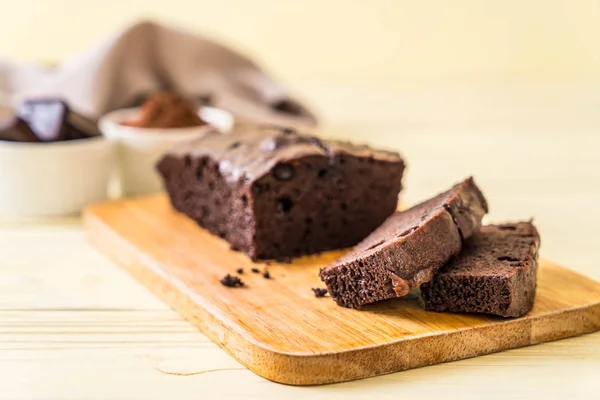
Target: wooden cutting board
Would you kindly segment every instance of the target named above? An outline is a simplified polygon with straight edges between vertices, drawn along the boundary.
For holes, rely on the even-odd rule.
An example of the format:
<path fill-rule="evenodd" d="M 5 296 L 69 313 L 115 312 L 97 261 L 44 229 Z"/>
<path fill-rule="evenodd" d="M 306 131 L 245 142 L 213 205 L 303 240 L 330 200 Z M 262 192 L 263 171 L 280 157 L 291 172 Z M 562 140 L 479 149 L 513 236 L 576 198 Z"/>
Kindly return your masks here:
<path fill-rule="evenodd" d="M 164 195 L 101 204 L 89 208 L 85 214 L 85 226 L 91 241 L 215 342 L 254 372 L 272 381 L 297 385 L 321 384 L 351 380 L 486 354 L 600 330 L 600 284 L 550 262 L 541 260 L 538 278 L 538 290 L 534 308 L 528 315 L 515 319 L 504 319 L 486 316 L 436 313 L 423 311 L 416 296 L 382 302 L 359 311 L 338 307 L 329 297 L 316 298 L 311 289 L 324 286 L 317 277 L 318 270 L 343 252 L 334 252 L 298 259 L 291 264 L 273 264 L 268 267 L 272 280 L 251 272 L 251 268 L 265 269 L 265 264 L 254 264 L 245 255 L 229 250 L 228 243 L 200 228 L 191 220 L 173 211 Z M 248 286 L 243 288 L 226 288 L 218 282 L 226 273 L 233 274 L 239 268 L 245 269 L 241 277 Z"/>

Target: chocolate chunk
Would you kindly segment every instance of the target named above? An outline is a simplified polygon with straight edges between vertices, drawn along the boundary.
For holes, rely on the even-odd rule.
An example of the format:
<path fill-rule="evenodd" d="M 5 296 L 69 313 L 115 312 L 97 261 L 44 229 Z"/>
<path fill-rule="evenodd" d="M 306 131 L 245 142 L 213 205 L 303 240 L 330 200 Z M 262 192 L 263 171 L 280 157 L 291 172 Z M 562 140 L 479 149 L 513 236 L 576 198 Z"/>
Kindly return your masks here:
<path fill-rule="evenodd" d="M 239 274 L 243 274 L 244 273 L 244 269 L 243 268 L 239 268 L 235 271 Z"/>
<path fill-rule="evenodd" d="M 244 286 L 244 284 L 240 278 L 236 276 L 233 276 L 229 274 L 228 274 L 223 278 L 220 280 L 221 284 L 227 287 L 240 287 Z"/>
<path fill-rule="evenodd" d="M 271 275 L 270 275 L 269 271 L 264 271 L 263 273 L 263 277 L 266 279 L 271 279 Z"/>
<path fill-rule="evenodd" d="M 59 99 L 32 99 L 22 102 L 17 111 L 17 116 L 10 126 L 0 131 L 0 140 L 6 140 L 24 142 L 50 142 L 74 140 L 87 138 L 101 135 L 94 121 L 88 119 L 70 110 L 67 104 Z"/>
<path fill-rule="evenodd" d="M 96 121 L 88 118 L 71 110 L 68 114 L 67 119 L 67 127 L 69 130 L 67 136 L 69 140 L 81 139 L 90 137 L 101 136 L 101 132 L 98 128 Z"/>
<path fill-rule="evenodd" d="M 325 297 L 325 296 L 328 292 L 328 290 L 324 288 L 313 288 L 311 289 L 314 293 L 315 297 L 320 298 Z"/>
<path fill-rule="evenodd" d="M 8 125 L 4 129 L 0 130 L 0 140 L 6 141 L 21 142 L 38 142 L 40 141 L 33 131 L 30 128 L 28 124 L 24 121 L 18 118 L 12 118 Z"/>
<path fill-rule="evenodd" d="M 17 110 L 17 116 L 28 124 L 31 129 L 40 141 L 45 142 L 51 142 L 69 140 L 66 124 L 69 109 L 67 105 L 64 101 L 56 99 L 37 99 L 24 101 Z"/>

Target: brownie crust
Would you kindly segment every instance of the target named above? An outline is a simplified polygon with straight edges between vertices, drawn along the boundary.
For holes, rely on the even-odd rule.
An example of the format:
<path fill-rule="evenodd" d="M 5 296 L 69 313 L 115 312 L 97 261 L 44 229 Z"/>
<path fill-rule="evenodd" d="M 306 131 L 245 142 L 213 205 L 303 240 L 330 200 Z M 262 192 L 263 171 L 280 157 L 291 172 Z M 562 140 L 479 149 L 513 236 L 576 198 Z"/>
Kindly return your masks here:
<path fill-rule="evenodd" d="M 390 217 L 376 230 L 347 254 L 320 271 L 320 277 L 327 286 L 329 292 L 338 305 L 353 308 L 359 308 L 363 305 L 382 300 L 403 296 L 423 283 L 430 281 L 438 270 L 452 257 L 460 252 L 463 240 L 469 237 L 480 229 L 483 216 L 488 210 L 487 202 L 472 178 L 468 178 L 451 189 L 405 211 L 395 213 Z"/>
<path fill-rule="evenodd" d="M 504 317 L 517 317 L 526 313 L 532 308 L 536 290 L 536 279 L 540 238 L 536 227 L 529 221 L 509 224 L 485 226 L 465 244 L 463 252 L 440 270 L 433 280 L 421 286 L 421 293 L 426 309 L 441 312 L 481 313 L 498 315 Z"/>

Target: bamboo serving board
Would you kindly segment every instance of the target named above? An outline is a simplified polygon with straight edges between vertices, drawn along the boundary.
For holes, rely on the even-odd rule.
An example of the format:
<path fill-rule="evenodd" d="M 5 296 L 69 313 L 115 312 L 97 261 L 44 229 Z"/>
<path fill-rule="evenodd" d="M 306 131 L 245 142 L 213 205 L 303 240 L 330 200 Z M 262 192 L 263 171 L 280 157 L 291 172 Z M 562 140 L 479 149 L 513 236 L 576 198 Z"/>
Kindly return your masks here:
<path fill-rule="evenodd" d="M 191 220 L 173 211 L 165 196 L 125 200 L 92 206 L 85 212 L 85 226 L 91 241 L 215 342 L 254 372 L 272 381 L 297 385 L 321 384 L 351 380 L 481 355 L 600 330 L 600 284 L 547 261 L 541 261 L 535 306 L 528 315 L 515 319 L 504 319 L 487 316 L 427 312 L 422 309 L 416 296 L 382 302 L 359 311 L 338 307 L 329 297 L 316 298 L 310 288 L 324 287 L 317 275 L 318 270 L 343 252 L 334 252 L 298 259 L 291 264 L 272 264 L 268 267 L 272 280 L 251 272 L 253 266 L 263 270 L 266 265 L 252 263 L 245 255 L 229 250 L 228 243 L 200 228 Z M 239 268 L 245 269 L 241 277 L 247 286 L 243 288 L 226 288 L 218 282 L 226 273 L 233 274 Z"/>

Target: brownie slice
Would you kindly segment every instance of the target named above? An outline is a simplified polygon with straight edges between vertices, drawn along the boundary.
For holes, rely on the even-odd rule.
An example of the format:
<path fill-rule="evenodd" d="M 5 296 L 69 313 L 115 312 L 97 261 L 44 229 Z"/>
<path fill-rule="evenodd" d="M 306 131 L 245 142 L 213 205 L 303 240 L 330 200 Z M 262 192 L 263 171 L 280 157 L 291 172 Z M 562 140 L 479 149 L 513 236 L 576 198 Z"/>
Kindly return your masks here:
<path fill-rule="evenodd" d="M 253 260 L 299 256 L 327 250 L 353 246 L 379 226 L 396 208 L 405 164 L 399 154 L 333 140 L 323 140 L 313 135 L 292 129 L 269 125 L 241 125 L 226 134 L 215 131 L 207 133 L 204 137 L 173 150 L 160 161 L 157 167 L 163 178 L 173 206 L 196 221 L 202 226 L 230 242 L 232 248 L 247 253 Z"/>
<path fill-rule="evenodd" d="M 480 229 L 482 217 L 488 210 L 487 202 L 472 178 L 468 178 L 451 189 L 405 211 L 395 213 L 390 217 L 375 231 L 355 247 L 352 251 L 321 270 L 320 277 L 325 283 L 332 298 L 342 307 L 359 308 L 365 304 L 406 295 L 414 288 L 432 279 L 435 273 L 452 257 L 460 252 L 463 240 L 469 238 Z"/>
<path fill-rule="evenodd" d="M 536 290 L 537 261 L 540 238 L 537 230 L 531 222 L 484 226 L 481 231 L 466 242 L 463 251 L 449 263 L 441 269 L 432 281 L 421 286 L 421 293 L 427 310 L 444 312 L 464 312 L 493 314 L 505 317 L 516 317 L 525 314 L 532 308 Z"/>

